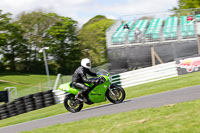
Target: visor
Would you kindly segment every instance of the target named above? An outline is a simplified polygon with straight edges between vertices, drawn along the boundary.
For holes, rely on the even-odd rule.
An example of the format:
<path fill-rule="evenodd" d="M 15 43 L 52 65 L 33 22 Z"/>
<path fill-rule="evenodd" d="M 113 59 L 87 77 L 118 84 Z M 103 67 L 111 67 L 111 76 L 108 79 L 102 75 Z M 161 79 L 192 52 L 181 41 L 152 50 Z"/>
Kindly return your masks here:
<path fill-rule="evenodd" d="M 86 66 L 91 67 L 91 63 L 87 63 Z"/>

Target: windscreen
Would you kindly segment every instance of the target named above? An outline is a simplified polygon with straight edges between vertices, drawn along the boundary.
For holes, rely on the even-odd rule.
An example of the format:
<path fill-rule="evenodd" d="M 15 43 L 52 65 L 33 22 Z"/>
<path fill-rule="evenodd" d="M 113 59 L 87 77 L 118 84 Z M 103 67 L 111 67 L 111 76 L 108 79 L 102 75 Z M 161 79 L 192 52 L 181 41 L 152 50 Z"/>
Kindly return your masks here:
<path fill-rule="evenodd" d="M 98 72 L 97 71 L 97 75 L 108 75 L 108 72 L 106 70 L 102 69 Z"/>

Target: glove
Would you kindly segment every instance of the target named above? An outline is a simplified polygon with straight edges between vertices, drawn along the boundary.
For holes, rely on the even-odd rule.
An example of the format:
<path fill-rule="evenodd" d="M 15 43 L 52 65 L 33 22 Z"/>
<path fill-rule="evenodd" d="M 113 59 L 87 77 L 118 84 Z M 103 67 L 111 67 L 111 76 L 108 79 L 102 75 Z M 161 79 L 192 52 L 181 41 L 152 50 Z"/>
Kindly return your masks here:
<path fill-rule="evenodd" d="M 100 80 L 99 78 L 95 80 L 94 83 L 95 84 L 99 84 Z"/>
<path fill-rule="evenodd" d="M 103 77 L 100 77 L 100 80 L 101 84 L 105 82 L 107 80 Z"/>
<path fill-rule="evenodd" d="M 97 81 L 97 84 L 101 84 L 105 82 L 105 78 L 103 77 L 99 77 Z"/>

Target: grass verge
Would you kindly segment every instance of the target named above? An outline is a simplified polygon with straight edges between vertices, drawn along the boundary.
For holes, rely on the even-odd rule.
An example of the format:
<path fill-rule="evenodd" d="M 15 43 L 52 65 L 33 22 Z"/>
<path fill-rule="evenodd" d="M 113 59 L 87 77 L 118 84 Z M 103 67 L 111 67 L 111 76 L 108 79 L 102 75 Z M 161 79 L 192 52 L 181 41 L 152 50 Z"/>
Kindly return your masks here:
<path fill-rule="evenodd" d="M 189 133 L 193 132 L 196 133 L 200 131 L 200 125 L 199 127 L 200 119 L 200 100 L 190 101 L 191 102 L 180 103 L 173 106 L 164 106 L 157 108 L 142 109 L 134 111 L 103 116 L 101 117 L 95 117 L 88 119 L 83 120 L 65 124 L 58 124 L 53 126 L 32 130 L 34 131 L 26 131 L 22 133 L 53 133 L 57 132 L 62 133 L 103 133 L 101 132 L 108 133 L 176 133 Z"/>
<path fill-rule="evenodd" d="M 128 99 L 146 95 L 162 92 L 176 89 L 190 86 L 199 85 L 200 77 L 200 72 L 195 72 L 197 73 L 193 73 L 172 78 L 158 81 L 153 82 L 135 86 L 131 87 L 125 89 L 126 93 L 126 99 Z M 15 124 L 29 121 L 55 115 L 67 112 L 63 105 L 64 104 L 58 104 L 56 105 L 38 110 L 26 113 L 27 114 L 24 114 L 9 118 L 8 119 L 0 120 L 0 127 L 3 127 Z M 90 105 L 84 105 L 84 108 L 92 107 L 108 103 L 108 100 L 107 102 L 96 104 Z"/>
<path fill-rule="evenodd" d="M 47 78 L 46 75 L 40 75 L 24 74 L 9 74 L 7 75 L 1 75 L 0 78 L 0 90 L 4 90 L 4 88 L 9 87 L 16 87 L 18 92 L 18 97 L 20 97 L 31 93 L 35 93 L 43 90 L 44 88 L 45 87 L 41 85 L 46 82 L 47 82 Z M 52 80 L 56 79 L 56 76 L 50 76 L 51 81 Z M 48 85 L 44 86 L 47 87 L 47 86 Z"/>

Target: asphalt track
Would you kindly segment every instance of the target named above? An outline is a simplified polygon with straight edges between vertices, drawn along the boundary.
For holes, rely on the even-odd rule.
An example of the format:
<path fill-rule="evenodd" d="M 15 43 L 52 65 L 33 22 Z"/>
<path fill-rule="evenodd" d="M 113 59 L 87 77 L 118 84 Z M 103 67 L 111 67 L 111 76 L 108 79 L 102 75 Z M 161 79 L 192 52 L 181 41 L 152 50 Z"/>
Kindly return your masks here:
<path fill-rule="evenodd" d="M 6 127 L 0 128 L 0 133 L 17 133 L 22 131 L 26 131 L 49 126 L 56 124 L 62 123 L 66 123 L 92 117 L 105 115 L 122 112 L 127 112 L 133 110 L 145 108 L 149 108 L 162 106 L 168 104 L 172 104 L 199 99 L 200 99 L 200 85 L 197 86 L 189 87 L 175 90 L 166 92 L 149 95 L 136 98 L 127 100 L 120 104 L 108 104 L 96 107 L 85 109 L 78 113 L 67 113 L 54 116 L 37 120 L 35 120 Z"/>

